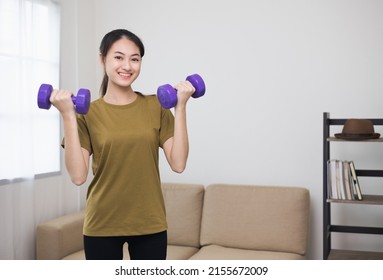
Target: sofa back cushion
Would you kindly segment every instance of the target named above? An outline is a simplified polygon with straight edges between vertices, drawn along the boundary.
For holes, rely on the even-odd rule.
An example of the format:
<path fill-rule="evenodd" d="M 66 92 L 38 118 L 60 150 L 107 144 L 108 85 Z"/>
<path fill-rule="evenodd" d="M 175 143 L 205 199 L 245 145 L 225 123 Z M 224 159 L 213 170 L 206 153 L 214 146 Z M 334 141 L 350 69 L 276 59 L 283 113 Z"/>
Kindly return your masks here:
<path fill-rule="evenodd" d="M 162 189 L 165 203 L 168 228 L 168 241 L 169 245 L 178 245 L 185 246 L 200 247 L 200 232 L 202 209 L 204 193 L 204 185 L 172 183 L 162 183 Z"/>
<path fill-rule="evenodd" d="M 306 188 L 292 187 L 257 186 L 216 184 L 207 186 L 205 193 L 201 230 L 201 246 L 214 244 L 229 247 L 245 249 L 274 251 L 295 253 L 305 255 L 308 235 L 309 213 L 309 192 Z"/>

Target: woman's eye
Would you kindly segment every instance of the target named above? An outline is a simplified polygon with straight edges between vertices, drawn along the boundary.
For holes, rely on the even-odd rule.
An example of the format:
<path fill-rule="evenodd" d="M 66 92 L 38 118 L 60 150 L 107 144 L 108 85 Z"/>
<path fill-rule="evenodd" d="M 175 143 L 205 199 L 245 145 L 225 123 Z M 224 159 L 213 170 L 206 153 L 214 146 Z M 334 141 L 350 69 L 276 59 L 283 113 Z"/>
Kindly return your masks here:
<path fill-rule="evenodd" d="M 124 59 L 120 56 L 116 56 L 115 59 L 120 60 Z"/>

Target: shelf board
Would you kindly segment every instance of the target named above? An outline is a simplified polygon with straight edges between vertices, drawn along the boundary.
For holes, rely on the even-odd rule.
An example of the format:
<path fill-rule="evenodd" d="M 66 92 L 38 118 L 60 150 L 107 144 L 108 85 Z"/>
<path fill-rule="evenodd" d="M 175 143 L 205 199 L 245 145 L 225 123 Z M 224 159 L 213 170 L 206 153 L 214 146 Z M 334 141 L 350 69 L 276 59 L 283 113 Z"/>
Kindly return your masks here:
<path fill-rule="evenodd" d="M 328 257 L 328 260 L 383 260 L 383 252 L 376 252 L 358 251 L 342 250 L 338 250 L 332 249 Z"/>
<path fill-rule="evenodd" d="M 383 195 L 363 195 L 363 200 L 354 200 L 336 199 L 327 199 L 326 201 L 329 203 L 339 203 L 358 204 L 379 205 L 383 205 Z"/>
<path fill-rule="evenodd" d="M 374 139 L 358 140 L 350 140 L 342 139 L 334 137 L 329 137 L 328 136 L 327 141 L 342 142 L 383 142 L 383 138 Z"/>

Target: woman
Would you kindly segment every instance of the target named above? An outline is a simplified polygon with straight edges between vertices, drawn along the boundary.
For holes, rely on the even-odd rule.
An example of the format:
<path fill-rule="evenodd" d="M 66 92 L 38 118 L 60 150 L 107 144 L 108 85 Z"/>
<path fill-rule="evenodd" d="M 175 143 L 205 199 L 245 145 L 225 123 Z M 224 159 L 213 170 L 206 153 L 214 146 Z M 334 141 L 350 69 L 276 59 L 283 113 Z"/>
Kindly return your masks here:
<path fill-rule="evenodd" d="M 94 176 L 87 193 L 87 204 L 84 225 L 84 248 L 87 259 L 123 259 L 123 244 L 127 242 L 131 259 L 165 259 L 167 243 L 165 208 L 161 188 L 159 169 L 159 148 L 161 147 L 172 170 L 181 174 L 185 168 L 189 151 L 186 121 L 186 103 L 195 90 L 187 80 L 176 85 L 178 102 L 174 110 L 174 117 L 170 110 L 162 109 L 155 95 L 145 96 L 133 90 L 132 85 L 139 75 L 144 54 L 144 47 L 141 41 L 135 34 L 123 29 L 119 29 L 110 32 L 104 36 L 100 46 L 100 58 L 104 71 L 104 78 L 101 87 L 101 98 L 92 102 L 88 114 L 76 116 L 71 98 L 72 92 L 65 90 L 55 90 L 52 94 L 50 100 L 59 110 L 63 118 L 65 155 L 65 164 L 72 181 L 77 185 L 83 184 L 87 178 L 90 156 L 92 156 L 92 167 Z"/>

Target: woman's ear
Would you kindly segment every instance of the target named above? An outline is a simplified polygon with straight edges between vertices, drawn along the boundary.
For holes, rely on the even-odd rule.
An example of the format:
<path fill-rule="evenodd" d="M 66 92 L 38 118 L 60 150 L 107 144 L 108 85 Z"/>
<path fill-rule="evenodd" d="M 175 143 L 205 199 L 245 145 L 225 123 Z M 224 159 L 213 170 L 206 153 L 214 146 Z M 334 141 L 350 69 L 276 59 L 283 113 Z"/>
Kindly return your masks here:
<path fill-rule="evenodd" d="M 104 68 L 105 66 L 105 59 L 100 52 L 99 56 L 100 62 L 101 63 Z"/>

